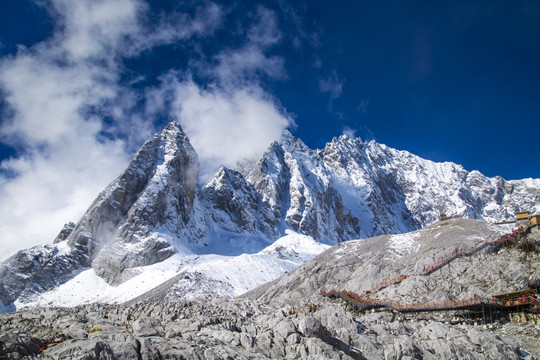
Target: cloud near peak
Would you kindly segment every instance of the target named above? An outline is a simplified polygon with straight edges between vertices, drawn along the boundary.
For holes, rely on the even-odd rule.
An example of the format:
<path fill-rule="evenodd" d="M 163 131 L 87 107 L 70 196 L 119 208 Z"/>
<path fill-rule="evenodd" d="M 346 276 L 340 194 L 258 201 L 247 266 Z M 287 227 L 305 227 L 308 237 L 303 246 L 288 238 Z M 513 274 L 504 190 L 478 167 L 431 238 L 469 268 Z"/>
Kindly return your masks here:
<path fill-rule="evenodd" d="M 19 150 L 15 156 L 0 163 L 0 231 L 1 261 L 20 249 L 52 241 L 65 222 L 76 221 L 99 192 L 123 170 L 135 149 L 160 127 L 165 118 L 177 120 L 184 128 L 198 152 L 207 177 L 217 165 L 235 166 L 236 162 L 262 153 L 269 143 L 280 136 L 282 131 L 293 122 L 276 100 L 261 87 L 260 78 L 282 79 L 285 75 L 283 58 L 271 54 L 271 50 L 281 39 L 277 19 L 272 11 L 259 6 L 248 21 L 240 45 L 220 48 L 201 57 L 198 41 L 208 41 L 223 25 L 224 7 L 210 1 L 187 12 L 151 13 L 150 5 L 141 0 L 52 0 L 46 3 L 55 28 L 51 37 L 29 48 L 20 47 L 18 53 L 0 58 L 0 93 L 5 115 L 0 124 L 0 141 Z M 197 55 L 190 60 L 186 68 L 163 69 L 166 74 L 149 86 L 141 88 L 126 82 L 123 76 L 133 69 L 127 69 L 123 60 L 151 53 L 155 48 L 179 44 L 189 47 Z M 205 78 L 206 85 L 197 84 L 189 74 Z M 130 74 L 132 79 L 151 80 L 142 74 Z"/>
<path fill-rule="evenodd" d="M 284 129 L 292 125 L 294 121 L 263 90 L 256 86 L 239 88 L 232 91 L 225 91 L 215 86 L 205 89 L 200 88 L 191 80 L 180 82 L 175 80 L 168 85 L 174 89 L 175 97 L 172 109 L 173 115 L 182 126 L 199 155 L 202 164 L 201 171 L 201 178 L 206 181 L 219 166 L 235 167 L 239 162 L 255 159 L 262 155 L 272 141 L 279 139 Z"/>

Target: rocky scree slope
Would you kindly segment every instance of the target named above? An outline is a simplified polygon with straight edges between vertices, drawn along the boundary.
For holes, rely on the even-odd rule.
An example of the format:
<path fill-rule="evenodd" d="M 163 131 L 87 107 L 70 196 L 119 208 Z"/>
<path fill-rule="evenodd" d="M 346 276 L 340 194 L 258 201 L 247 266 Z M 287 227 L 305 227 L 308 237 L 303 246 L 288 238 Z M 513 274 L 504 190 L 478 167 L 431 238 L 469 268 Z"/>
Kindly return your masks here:
<path fill-rule="evenodd" d="M 490 332 L 464 325 L 453 326 L 430 320 L 421 320 L 410 323 L 399 323 L 390 314 L 376 313 L 357 319 L 338 304 L 325 302 L 312 313 L 298 313 L 291 315 L 289 309 L 270 306 L 252 300 L 215 298 L 184 302 L 142 302 L 130 306 L 93 304 L 73 308 L 53 309 L 37 309 L 0 315 L 0 356 L 14 359 L 31 357 L 37 354 L 44 359 L 163 359 L 168 358 L 191 359 L 402 359 L 519 359 L 516 342 L 505 340 Z"/>
<path fill-rule="evenodd" d="M 197 183 L 199 165 L 196 153 L 182 129 L 172 122 L 164 130 L 147 141 L 136 154 L 125 171 L 101 193 L 77 224 L 70 223 L 61 231 L 54 244 L 35 247 L 18 253 L 0 265 L 0 300 L 6 309 L 13 309 L 13 301 L 23 302 L 31 296 L 51 290 L 89 267 L 110 285 L 117 286 L 136 276 L 142 267 L 161 262 L 175 254 L 199 255 L 257 253 L 285 234 L 288 228 L 330 245 L 351 239 L 411 231 L 429 225 L 442 212 L 493 221 L 511 218 L 513 212 L 520 209 L 538 210 L 540 202 L 540 180 L 506 181 L 500 177 L 488 178 L 476 171 L 470 172 L 453 163 L 435 163 L 380 144 L 342 136 L 333 140 L 323 149 L 313 150 L 286 131 L 281 141 L 272 144 L 258 162 L 242 173 L 222 167 L 201 189 Z"/>
<path fill-rule="evenodd" d="M 498 244 L 483 246 L 485 242 L 495 240 L 512 229 L 511 225 L 495 225 L 482 221 L 457 218 L 434 224 L 424 229 L 404 234 L 380 236 L 364 240 L 356 240 L 338 244 L 274 281 L 260 286 L 241 297 L 255 299 L 276 307 L 306 309 L 306 304 L 326 304 L 330 299 L 320 295 L 321 290 L 347 290 L 372 299 L 388 300 L 402 305 L 464 300 L 472 298 L 491 299 L 494 295 L 521 290 L 526 287 L 529 280 L 540 278 L 540 256 L 537 252 L 528 253 L 514 248 L 508 249 Z M 409 336 L 409 332 L 418 325 L 439 328 L 434 332 L 443 331 L 449 335 L 446 339 L 439 338 L 441 348 L 434 352 L 413 340 L 413 344 L 399 345 L 399 339 L 388 340 L 398 349 L 394 358 L 401 358 L 404 347 L 420 349 L 412 358 L 426 358 L 426 354 L 434 353 L 445 358 L 468 358 L 458 351 L 459 345 L 451 339 L 456 330 L 477 334 L 479 347 L 491 341 L 498 346 L 503 342 L 512 343 L 520 357 L 531 359 L 540 358 L 540 346 L 538 342 L 540 327 L 532 321 L 526 323 L 502 322 L 491 332 L 476 326 L 462 324 L 446 326 L 442 323 L 453 313 L 419 313 L 413 317 L 421 320 L 405 321 L 392 310 L 354 315 L 356 321 L 369 327 L 379 325 L 393 335 Z M 433 264 L 454 254 L 451 262 L 439 268 L 430 268 Z M 497 358 L 496 354 L 484 352 L 479 358 Z M 400 281 L 388 284 L 388 280 L 399 278 L 404 275 L 409 276 Z M 346 304 L 340 301 L 333 301 L 334 305 L 346 308 Z M 496 340 L 483 338 L 489 332 Z M 381 352 L 372 358 L 384 358 Z M 386 281 L 386 286 L 379 286 Z"/>

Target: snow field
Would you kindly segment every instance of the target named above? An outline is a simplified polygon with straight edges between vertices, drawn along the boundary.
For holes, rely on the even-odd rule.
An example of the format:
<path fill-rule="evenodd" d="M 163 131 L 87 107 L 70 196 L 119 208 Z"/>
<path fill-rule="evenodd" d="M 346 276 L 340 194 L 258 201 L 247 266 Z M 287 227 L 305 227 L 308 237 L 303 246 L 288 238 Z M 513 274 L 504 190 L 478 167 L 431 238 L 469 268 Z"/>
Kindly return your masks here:
<path fill-rule="evenodd" d="M 252 254 L 242 254 L 238 256 L 229 256 L 210 254 L 201 255 L 189 254 L 176 254 L 162 262 L 147 266 L 134 269 L 139 274 L 117 286 L 111 286 L 94 273 L 94 269 L 90 268 L 82 271 L 72 279 L 48 292 L 23 300 L 16 300 L 15 305 L 18 310 L 39 306 L 45 307 L 50 306 L 71 307 L 96 302 L 116 304 L 128 301 L 145 293 L 182 272 L 200 273 L 209 279 L 229 283 L 234 291 L 227 296 L 237 296 L 252 289 L 257 286 L 275 279 L 330 247 L 316 241 L 310 237 L 287 230 L 286 235 L 258 253 Z"/>

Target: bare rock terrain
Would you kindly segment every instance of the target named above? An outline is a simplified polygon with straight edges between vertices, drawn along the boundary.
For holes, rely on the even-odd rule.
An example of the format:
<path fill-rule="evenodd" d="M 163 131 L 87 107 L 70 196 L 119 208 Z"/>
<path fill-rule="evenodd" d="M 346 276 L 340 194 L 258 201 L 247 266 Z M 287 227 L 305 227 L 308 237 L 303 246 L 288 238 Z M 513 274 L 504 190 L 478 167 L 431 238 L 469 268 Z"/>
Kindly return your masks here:
<path fill-rule="evenodd" d="M 491 241 L 510 231 L 511 227 L 491 224 L 483 221 L 456 218 L 442 222 L 438 222 L 424 229 L 404 234 L 380 236 L 363 240 L 357 240 L 340 243 L 273 282 L 262 285 L 246 295 L 276 305 L 316 299 L 321 290 L 344 289 L 361 294 L 373 289 L 383 282 L 402 276 L 409 276 L 404 280 L 378 290 L 371 296 L 403 303 L 435 301 L 450 301 L 475 297 L 483 298 L 520 289 L 525 286 L 529 278 L 540 278 L 540 266 L 537 253 L 527 253 L 514 249 L 507 249 L 500 244 L 485 245 L 486 241 Z M 448 257 L 457 254 L 455 259 L 435 271 L 420 275 L 421 271 L 429 270 L 437 261 Z"/>
<path fill-rule="evenodd" d="M 188 302 L 143 302 L 129 306 L 92 304 L 75 308 L 39 309 L 0 315 L 0 357 L 13 359 L 39 357 L 45 359 L 293 359 L 451 359 L 459 358 L 478 359 L 519 359 L 518 343 L 477 327 L 462 325 L 450 325 L 428 319 L 402 323 L 390 313 L 375 313 L 357 318 L 345 310 L 343 306 L 323 299 L 315 311 L 303 313 L 297 310 L 293 315 L 289 309 L 265 305 L 258 301 L 243 299 L 212 298 Z"/>
<path fill-rule="evenodd" d="M 173 296 L 159 302 L 154 295 L 122 305 L 91 304 L 72 308 L 40 308 L 0 315 L 0 358 L 18 359 L 38 356 L 45 359 L 389 359 L 539 359 L 540 355 L 538 319 L 525 314 L 496 320 L 486 325 L 460 320 L 455 312 L 401 313 L 387 309 L 363 312 L 355 312 L 341 300 L 320 296 L 320 290 L 345 289 L 364 294 L 369 291 L 372 298 L 389 299 L 398 303 L 461 299 L 475 296 L 484 297 L 520 289 L 527 280 L 540 275 L 540 267 L 537 254 L 485 244 L 508 230 L 481 221 L 452 219 L 415 232 L 348 242 L 333 247 L 273 282 L 263 285 L 239 298 L 209 297 L 188 301 L 176 301 Z M 406 274 L 411 275 L 400 281 L 379 288 L 380 282 Z M 430 265 L 454 253 L 451 261 L 431 270 Z"/>

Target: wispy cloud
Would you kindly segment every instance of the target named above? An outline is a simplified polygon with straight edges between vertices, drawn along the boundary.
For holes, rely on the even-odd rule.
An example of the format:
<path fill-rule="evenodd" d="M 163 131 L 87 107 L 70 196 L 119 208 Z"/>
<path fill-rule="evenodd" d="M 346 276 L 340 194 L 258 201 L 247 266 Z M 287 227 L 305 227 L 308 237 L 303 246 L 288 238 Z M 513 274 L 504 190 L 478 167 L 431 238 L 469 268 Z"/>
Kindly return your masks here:
<path fill-rule="evenodd" d="M 365 99 L 362 99 L 356 108 L 356 109 L 360 114 L 364 114 L 368 112 L 369 108 L 369 100 Z"/>
<path fill-rule="evenodd" d="M 151 112 L 166 113 L 181 124 L 197 151 L 201 162 L 201 177 L 203 181 L 208 179 L 221 164 L 233 168 L 238 162 L 259 157 L 272 141 L 279 139 L 284 129 L 294 124 L 292 117 L 282 108 L 277 100 L 262 88 L 263 79 L 281 80 L 286 78 L 283 58 L 272 54 L 272 49 L 282 38 L 274 12 L 266 8 L 259 6 L 245 31 L 244 42 L 237 47 L 223 49 L 213 56 L 211 65 L 201 60 L 193 69 L 205 69 L 196 75 L 207 77 L 208 84 L 204 87 L 193 82 L 191 71 L 185 72 L 173 71 L 163 77 L 161 85 L 148 93 L 147 100 L 147 109 Z"/>
<path fill-rule="evenodd" d="M 344 126 L 342 131 L 342 135 L 345 135 L 349 137 L 350 138 L 355 138 L 356 136 L 356 130 L 351 128 L 348 126 Z"/>
<path fill-rule="evenodd" d="M 272 141 L 279 139 L 284 129 L 291 125 L 293 121 L 268 94 L 256 85 L 247 86 L 230 91 L 226 91 L 216 86 L 202 89 L 189 79 L 181 83 L 174 79 L 168 85 L 174 88 L 175 98 L 172 108 L 173 115 L 183 127 L 198 153 L 201 161 L 201 176 L 203 180 L 207 180 L 219 165 L 233 167 L 243 160 L 256 158 L 261 155 Z"/>
<path fill-rule="evenodd" d="M 355 138 L 359 137 L 366 141 L 376 140 L 374 133 L 367 127 L 368 126 L 357 124 L 356 123 L 354 127 L 347 126 L 343 126 L 342 131 L 342 135 L 346 135 L 350 138 Z"/>
<path fill-rule="evenodd" d="M 344 81 L 334 70 L 330 75 L 319 80 L 319 88 L 321 92 L 329 94 L 331 102 L 341 96 L 343 89 Z"/>
<path fill-rule="evenodd" d="M 2 162 L 0 176 L 0 245 L 3 249 L 0 260 L 21 248 L 52 241 L 64 222 L 77 219 L 101 189 L 116 176 L 127 163 L 133 142 L 137 144 L 153 132 L 153 124 L 132 111 L 141 95 L 121 82 L 123 69 L 122 59 L 161 45 L 212 32 L 219 24 L 221 14 L 219 6 L 212 4 L 202 7 L 192 16 L 177 14 L 161 17 L 153 23 L 145 17 L 147 6 L 144 2 L 136 0 L 52 0 L 47 6 L 55 25 L 55 32 L 51 38 L 30 48 L 21 47 L 15 55 L 0 59 L 0 88 L 10 115 L 2 120 L 0 140 L 18 150 L 18 156 Z"/>
<path fill-rule="evenodd" d="M 280 41 L 282 37 L 278 27 L 277 18 L 273 11 L 259 5 L 252 24 L 246 30 L 246 40 L 240 47 L 225 49 L 219 52 L 214 58 L 217 62 L 216 66 L 211 69 L 215 77 L 222 87 L 236 87 L 255 82 L 264 77 L 272 79 L 286 79 L 286 72 L 284 66 L 284 60 L 281 56 L 271 55 L 269 50 Z"/>

